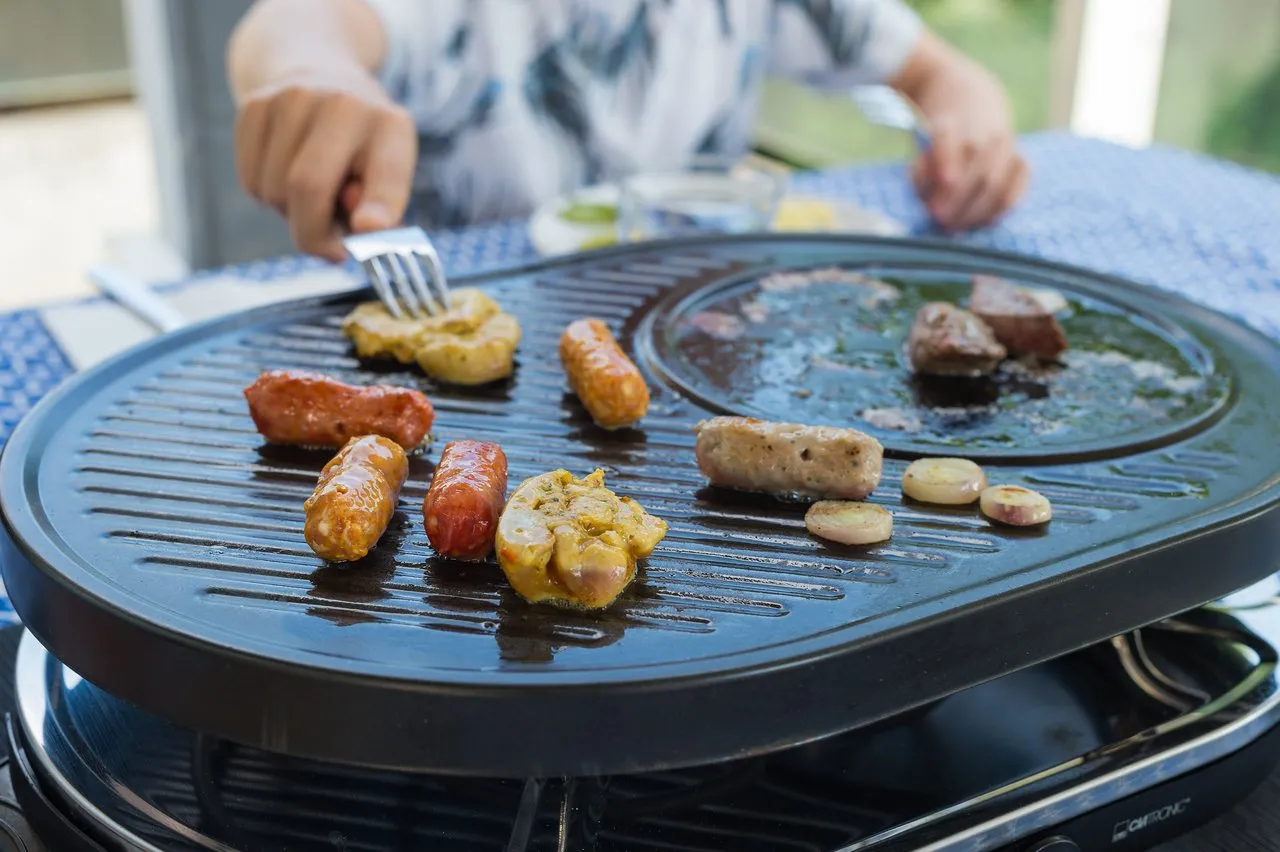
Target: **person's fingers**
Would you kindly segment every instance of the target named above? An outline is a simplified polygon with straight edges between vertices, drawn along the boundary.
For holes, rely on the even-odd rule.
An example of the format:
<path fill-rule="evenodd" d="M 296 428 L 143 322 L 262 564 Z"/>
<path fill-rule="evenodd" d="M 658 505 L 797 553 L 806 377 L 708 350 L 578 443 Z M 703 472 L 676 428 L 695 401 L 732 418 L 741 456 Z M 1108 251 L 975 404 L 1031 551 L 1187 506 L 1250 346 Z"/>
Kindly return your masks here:
<path fill-rule="evenodd" d="M 990 192 L 1001 176 L 1000 168 L 1007 163 L 1011 153 L 1011 143 L 1001 139 L 982 143 L 969 138 L 962 145 L 964 159 L 961 173 L 946 197 L 935 199 L 930 207 L 933 217 L 944 227 L 953 231 L 965 227 L 966 215 L 985 193 Z"/>
<path fill-rule="evenodd" d="M 1020 201 L 1028 188 L 1031 174 L 1029 164 L 1019 155 L 1015 164 L 1013 179 L 1007 188 L 1002 203 L 1001 212 L 1007 211 Z"/>
<path fill-rule="evenodd" d="M 1015 151 L 1010 151 L 1008 157 L 1001 162 L 997 169 L 994 179 L 980 196 L 959 215 L 959 227 L 967 229 L 982 227 L 992 223 L 1008 210 L 1025 188 L 1026 165 Z"/>
<path fill-rule="evenodd" d="M 923 202 L 927 203 L 932 193 L 932 184 L 930 178 L 930 164 L 928 151 L 922 151 L 911 164 L 910 171 L 910 179 L 918 198 Z"/>
<path fill-rule="evenodd" d="M 349 222 L 353 231 L 359 233 L 393 227 L 402 220 L 409 201 L 417 157 L 417 138 L 414 124 L 410 116 L 402 110 L 396 110 L 383 115 L 363 155 L 359 170 L 360 182 L 358 202 L 351 211 Z"/>
<path fill-rule="evenodd" d="M 335 208 L 336 225 L 344 233 L 353 233 L 350 223 L 352 213 L 359 204 L 362 190 L 362 185 L 358 179 L 349 176 L 339 191 Z"/>
<path fill-rule="evenodd" d="M 935 207 L 948 203 L 954 195 L 965 170 L 966 146 L 962 135 L 948 123 L 939 122 L 934 126 L 929 149 L 925 152 L 923 173 L 928 192 L 926 201 L 931 213 L 936 216 Z"/>
<path fill-rule="evenodd" d="M 237 176 L 243 190 L 253 198 L 260 198 L 258 181 L 264 152 L 267 122 L 268 102 L 264 100 L 252 100 L 245 104 L 238 113 L 235 124 L 235 147 Z"/>
<path fill-rule="evenodd" d="M 265 203 L 285 213 L 290 169 L 320 109 L 314 93 L 300 89 L 287 89 L 272 98 L 259 181 L 261 196 Z"/>
<path fill-rule="evenodd" d="M 339 200 L 339 206 L 349 219 L 350 215 L 359 205 L 363 190 L 363 186 L 360 180 L 355 178 L 350 178 L 343 187 L 340 193 Z"/>
<path fill-rule="evenodd" d="M 287 213 L 294 242 L 301 251 L 337 260 L 345 257 L 335 216 L 339 192 L 351 171 L 362 147 L 366 145 L 373 129 L 370 125 L 371 112 L 366 104 L 349 97 L 333 97 L 320 108 L 307 135 L 288 170 L 285 194 Z"/>
<path fill-rule="evenodd" d="M 1011 139 L 1002 139 L 981 147 L 969 165 L 966 178 L 953 207 L 939 212 L 947 219 L 947 225 L 955 229 L 969 229 L 986 223 L 992 216 L 1012 175 L 1015 153 Z"/>

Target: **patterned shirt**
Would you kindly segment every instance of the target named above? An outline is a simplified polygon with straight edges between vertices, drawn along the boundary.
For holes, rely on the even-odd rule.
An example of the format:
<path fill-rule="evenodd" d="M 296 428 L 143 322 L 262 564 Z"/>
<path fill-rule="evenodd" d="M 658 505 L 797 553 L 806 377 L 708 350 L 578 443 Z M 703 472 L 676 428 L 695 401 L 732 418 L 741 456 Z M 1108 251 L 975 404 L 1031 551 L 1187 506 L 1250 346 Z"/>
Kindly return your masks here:
<path fill-rule="evenodd" d="M 899 70 L 921 34 L 921 21 L 899 0 L 367 0 L 382 19 L 388 46 L 380 77 L 389 94 L 413 114 L 419 131 L 420 157 L 415 183 L 415 215 L 428 225 L 447 226 L 527 214 L 536 204 L 571 189 L 635 171 L 679 167 L 695 156 L 736 157 L 747 151 L 760 85 L 766 71 L 830 91 L 887 80 Z"/>

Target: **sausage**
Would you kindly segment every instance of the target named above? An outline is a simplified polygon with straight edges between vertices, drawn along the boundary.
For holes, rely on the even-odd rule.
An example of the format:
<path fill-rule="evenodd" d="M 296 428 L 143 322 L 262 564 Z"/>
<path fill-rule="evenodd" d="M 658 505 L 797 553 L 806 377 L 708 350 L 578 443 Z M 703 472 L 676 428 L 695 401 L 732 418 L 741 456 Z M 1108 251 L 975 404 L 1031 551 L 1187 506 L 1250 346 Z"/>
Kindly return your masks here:
<path fill-rule="evenodd" d="M 408 472 L 408 462 L 404 449 L 384 436 L 368 435 L 351 439 L 323 469 L 314 492 L 304 505 L 306 518 L 304 532 L 307 543 L 316 554 L 331 562 L 347 562 L 363 558 L 382 536 L 396 508 L 400 492 Z"/>
<path fill-rule="evenodd" d="M 507 462 L 504 452 L 498 444 L 466 440 L 449 442 L 445 445 L 423 504 L 424 525 L 431 545 L 441 556 L 466 561 L 482 561 L 492 552 L 498 520 L 506 502 Z"/>
<path fill-rule="evenodd" d="M 750 418 L 725 416 L 703 421 L 697 425 L 696 455 L 700 470 L 715 486 L 787 497 L 803 497 L 860 501 L 871 493 L 880 482 L 884 449 L 875 438 L 853 429 L 771 422 Z"/>
<path fill-rule="evenodd" d="M 588 318 L 574 321 L 563 332 L 560 343 L 560 356 L 571 387 L 597 424 L 606 429 L 615 429 L 632 424 L 645 416 L 649 403 L 649 390 L 638 368 L 623 351 L 605 324 L 601 320 Z"/>
<path fill-rule="evenodd" d="M 270 442 L 319 447 L 341 447 L 353 438 L 365 435 L 381 435 L 408 449 L 419 447 L 428 436 L 434 420 L 434 410 L 428 398 L 420 391 L 386 385 L 359 387 L 345 384 L 332 377 L 317 373 L 281 370 L 265 372 L 244 391 L 255 426 Z"/>

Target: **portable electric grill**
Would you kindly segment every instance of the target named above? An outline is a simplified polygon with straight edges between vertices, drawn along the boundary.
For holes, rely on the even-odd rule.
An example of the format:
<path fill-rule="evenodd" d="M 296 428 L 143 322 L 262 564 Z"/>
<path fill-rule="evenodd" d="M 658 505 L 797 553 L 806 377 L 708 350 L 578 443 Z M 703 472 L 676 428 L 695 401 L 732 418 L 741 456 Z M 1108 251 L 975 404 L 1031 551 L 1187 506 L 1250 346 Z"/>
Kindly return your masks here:
<path fill-rule="evenodd" d="M 5 584 L 30 634 L 20 658 L 16 744 L 44 783 L 91 804 L 76 819 L 102 819 L 164 849 L 150 829 L 200 848 L 417 848 L 411 835 L 373 845 L 329 803 L 333 795 L 374 804 L 439 799 L 438 827 L 483 803 L 488 834 L 456 824 L 470 848 L 545 848 L 544 822 L 574 824 L 559 848 L 583 848 L 610 818 L 694 792 L 710 805 L 751 766 L 766 798 L 779 760 L 820 780 L 838 762 L 908 724 L 932 724 L 960 699 L 929 705 L 966 687 L 1013 688 L 1038 674 L 1061 687 L 1080 650 L 1265 579 L 1277 539 L 1276 451 L 1267 429 L 1280 413 L 1280 349 L 1246 327 L 1173 297 L 1121 281 L 1030 260 L 925 242 L 750 236 L 632 247 L 477 277 L 525 327 L 513 381 L 486 389 L 436 388 L 415 370 L 356 361 L 336 326 L 358 296 L 304 301 L 203 324 L 144 346 L 73 380 L 21 423 L 0 459 Z M 513 481 L 559 467 L 606 470 L 610 485 L 670 522 L 671 532 L 620 602 L 602 614 L 530 606 L 516 598 L 495 566 L 464 566 L 433 559 L 418 519 L 433 456 L 414 459 L 400 514 L 373 554 L 356 566 L 325 566 L 303 544 L 301 505 L 327 455 L 265 445 L 253 429 L 240 391 L 264 368 L 318 369 L 352 382 L 424 386 L 438 410 L 436 439 L 494 439 L 505 446 Z M 1056 755 L 1105 754 L 1032 786 L 1018 780 L 1056 765 L 1043 755 L 919 796 L 906 817 L 859 780 L 866 802 L 818 801 L 793 813 L 797 826 L 827 825 L 830 831 L 795 848 L 919 848 L 923 838 L 1050 795 L 1063 784 L 1150 759 L 1151 743 L 1186 749 L 1217 731 L 1193 768 L 1257 738 L 1271 725 L 1269 635 L 1250 625 L 1173 628 L 1245 667 L 1220 671 L 1164 650 L 1187 685 L 1171 717 L 1129 708 Z M 801 505 L 707 489 L 694 464 L 692 424 L 721 411 L 863 427 L 886 444 L 885 482 L 872 499 L 895 507 L 894 540 L 868 549 L 823 544 L 804 533 Z M 1080 360 L 1060 372 L 1014 370 L 997 382 L 943 385 L 907 381 L 899 345 L 914 306 L 930 298 L 962 299 L 973 272 L 1063 292 L 1075 306 L 1066 328 Z M 564 324 L 586 314 L 608 320 L 650 376 L 654 404 L 637 430 L 598 431 L 565 390 L 555 346 Z M 996 482 L 1026 483 L 1053 499 L 1056 519 L 1042 532 L 997 530 L 972 510 L 903 505 L 896 488 L 905 461 L 925 453 L 980 458 Z M 857 284 L 760 288 L 769 273 L 833 267 L 893 282 L 899 302 L 872 310 L 849 299 Z M 223 782 L 253 780 L 238 792 L 308 812 L 304 835 L 246 828 Z M 701 317 L 732 315 L 750 302 L 768 318 L 712 335 Z M 110 815 L 89 789 L 108 789 L 137 813 Z M 1189 713 L 1173 732 L 1110 745 Z M 864 426 L 859 415 L 892 409 L 899 422 Z M 1001 836 L 1012 842 L 1052 823 L 1040 819 Z M 1150 779 L 1090 801 L 1093 807 L 1155 783 Z M 76 775 L 59 762 L 70 752 L 91 768 Z M 1202 719 L 1196 708 L 1218 696 L 1222 705 Z M 1089 808 L 1060 808 L 1059 821 Z"/>

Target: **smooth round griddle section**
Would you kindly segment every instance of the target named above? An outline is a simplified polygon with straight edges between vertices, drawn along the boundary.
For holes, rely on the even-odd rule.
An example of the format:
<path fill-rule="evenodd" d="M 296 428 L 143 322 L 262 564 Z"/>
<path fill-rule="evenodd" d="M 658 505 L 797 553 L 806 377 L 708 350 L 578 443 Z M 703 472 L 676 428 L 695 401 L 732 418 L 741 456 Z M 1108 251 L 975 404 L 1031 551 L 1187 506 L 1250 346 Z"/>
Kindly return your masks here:
<path fill-rule="evenodd" d="M 1231 374 L 1218 366 L 1211 350 L 1187 330 L 1125 299 L 1124 292 L 1108 292 L 1073 275 L 1054 275 L 1033 264 L 1007 270 L 1002 277 L 1013 284 L 1062 296 L 1066 305 L 1057 313 L 1071 347 L 1059 363 L 1045 364 L 1011 358 L 987 378 L 962 378 L 914 374 L 904 345 L 918 308 L 932 301 L 967 306 L 972 275 L 982 267 L 926 263 L 895 265 L 858 263 L 836 266 L 779 268 L 729 277 L 710 286 L 671 297 L 646 319 L 640 331 L 640 346 L 657 372 L 690 398 L 719 413 L 860 429 L 876 436 L 890 452 L 904 457 L 945 454 L 990 461 L 1060 462 L 1113 456 L 1166 445 L 1198 431 L 1221 415 L 1232 394 Z"/>
<path fill-rule="evenodd" d="M 81 374 L 41 403 L 13 434 L 0 458 L 0 568 L 15 608 L 44 648 L 101 689 L 191 729 L 293 756 L 402 770 L 512 777 L 614 774 L 702 764 L 757 754 L 870 723 L 992 677 L 1211 600 L 1268 574 L 1274 550 L 1277 450 L 1268 425 L 1280 421 L 1280 352 L 1271 341 L 1217 314 L 1130 285 L 1046 266 L 1041 274 L 1070 294 L 1144 310 L 1154 364 L 1187 363 L 1240 389 L 1213 421 L 1208 408 L 1181 423 L 1201 431 L 1153 450 L 1099 462 L 998 468 L 1000 483 L 1024 483 L 1050 496 L 1056 514 L 1048 528 L 1031 531 L 994 528 L 975 510 L 910 505 L 899 494 L 903 462 L 891 459 L 872 498 L 896 516 L 893 540 L 864 548 L 823 542 L 804 530 L 805 505 L 710 488 L 696 466 L 693 425 L 712 412 L 650 373 L 650 413 L 637 427 L 609 433 L 596 427 L 567 389 L 556 350 L 564 326 L 587 315 L 604 320 L 645 369 L 644 329 L 690 293 L 717 302 L 773 270 L 825 266 L 902 269 L 942 262 L 1009 275 L 1035 268 L 1021 259 L 902 241 L 754 236 L 627 247 L 456 282 L 485 287 L 525 329 L 513 380 L 466 390 L 435 384 L 415 369 L 356 359 L 338 325 L 363 293 L 272 306 L 182 330 Z M 499 442 L 509 459 L 511 484 L 562 467 L 581 477 L 599 466 L 609 486 L 669 523 L 671 530 L 615 605 L 596 613 L 529 605 L 513 592 L 495 563 L 463 564 L 436 558 L 422 529 L 422 503 L 443 443 L 464 438 Z M 435 448 L 413 458 L 398 510 L 380 544 L 361 562 L 328 566 L 303 542 L 303 505 L 330 453 L 269 446 L 255 430 L 241 391 L 266 369 L 314 369 L 353 384 L 387 383 L 422 389 L 436 406 Z"/>

